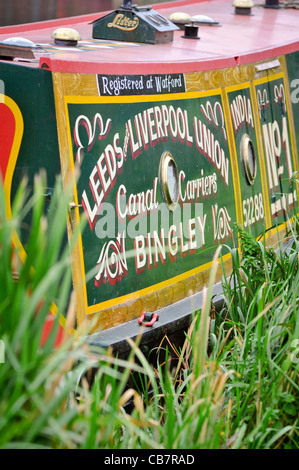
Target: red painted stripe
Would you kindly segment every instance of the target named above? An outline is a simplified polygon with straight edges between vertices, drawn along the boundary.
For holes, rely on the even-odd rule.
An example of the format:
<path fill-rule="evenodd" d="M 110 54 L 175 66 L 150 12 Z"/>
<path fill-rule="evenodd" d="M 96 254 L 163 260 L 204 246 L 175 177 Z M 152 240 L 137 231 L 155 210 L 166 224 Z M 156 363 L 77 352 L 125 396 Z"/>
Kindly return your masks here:
<path fill-rule="evenodd" d="M 81 61 L 66 59 L 50 58 L 48 57 L 40 59 L 40 67 L 46 65 L 48 69 L 54 72 L 61 72 L 78 73 L 84 70 L 84 73 L 99 74 L 104 70 L 106 74 L 119 74 L 120 68 L 122 74 L 139 74 L 141 69 L 144 74 L 183 73 L 188 73 L 213 70 L 235 66 L 248 64 L 264 60 L 268 60 L 278 56 L 297 51 L 299 48 L 299 41 L 255 52 L 242 54 L 236 57 L 214 58 L 204 60 L 185 62 L 148 62 L 142 63 L 127 62 L 119 63 L 86 61 L 82 60 Z"/>
<path fill-rule="evenodd" d="M 50 314 L 47 318 L 45 322 L 44 326 L 40 343 L 42 347 L 46 342 L 52 330 L 54 325 L 55 318 L 54 316 Z M 59 323 L 57 330 L 54 346 L 57 347 L 62 343 L 63 337 L 63 329 Z"/>
<path fill-rule="evenodd" d="M 4 181 L 5 176 L 8 163 L 11 152 L 12 147 L 15 133 L 15 128 L 16 124 L 15 122 L 15 118 L 12 112 L 6 104 L 0 102 L 0 156 L 1 154 L 0 163 L 0 168 L 3 180 Z"/>

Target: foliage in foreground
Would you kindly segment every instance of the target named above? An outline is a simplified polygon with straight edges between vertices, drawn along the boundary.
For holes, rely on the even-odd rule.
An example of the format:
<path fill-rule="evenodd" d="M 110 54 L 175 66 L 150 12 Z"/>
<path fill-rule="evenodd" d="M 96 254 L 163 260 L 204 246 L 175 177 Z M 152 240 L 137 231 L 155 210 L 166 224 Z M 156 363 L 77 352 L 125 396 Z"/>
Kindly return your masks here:
<path fill-rule="evenodd" d="M 133 449 L 138 448 L 162 449 L 219 448 L 298 448 L 298 302 L 299 282 L 297 241 L 292 247 L 290 254 L 266 249 L 263 242 L 255 240 L 240 228 L 239 232 L 243 258 L 236 249 L 231 250 L 233 271 L 230 281 L 223 280 L 225 298 L 223 310 L 215 315 L 212 306 L 212 289 L 216 266 L 214 262 L 202 310 L 195 315 L 181 351 L 177 351 L 165 341 L 157 350 L 157 359 L 162 348 L 166 348 L 166 361 L 153 368 L 136 344 L 132 344 L 132 352 L 127 362 L 116 358 L 104 351 L 88 351 L 82 340 L 66 333 L 62 347 L 54 349 L 55 328 L 43 347 L 40 347 L 44 321 L 54 299 L 56 307 L 56 327 L 61 315 L 68 313 L 66 332 L 72 328 L 73 304 L 69 301 L 70 275 L 68 249 L 62 250 L 65 215 L 69 196 L 62 194 L 61 185 L 57 185 L 45 218 L 43 191 L 46 182 L 37 177 L 34 194 L 29 200 L 24 185 L 15 199 L 12 218 L 6 220 L 3 190 L 0 195 L 0 339 L 5 346 L 5 362 L 0 364 L 0 448 L 32 447 Z M 32 211 L 32 225 L 26 249 L 27 256 L 18 266 L 12 242 L 28 210 Z M 96 366 L 97 373 L 91 388 L 82 376 L 82 371 Z M 144 385 L 139 391 L 127 387 L 128 377 L 137 376 Z M 20 278 L 15 282 L 13 273 L 16 267 Z M 126 405 L 129 401 L 133 409 L 128 414 Z"/>

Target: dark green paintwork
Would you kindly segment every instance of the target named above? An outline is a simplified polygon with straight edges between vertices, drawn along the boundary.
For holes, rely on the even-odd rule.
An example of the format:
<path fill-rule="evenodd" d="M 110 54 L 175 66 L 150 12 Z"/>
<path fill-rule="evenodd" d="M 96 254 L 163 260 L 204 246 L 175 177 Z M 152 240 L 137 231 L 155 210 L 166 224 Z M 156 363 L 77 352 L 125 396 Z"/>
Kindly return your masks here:
<path fill-rule="evenodd" d="M 23 177 L 27 175 L 28 179 L 29 187 L 33 187 L 34 175 L 38 173 L 41 169 L 45 169 L 47 176 L 47 188 L 45 188 L 45 194 L 50 192 L 54 185 L 56 177 L 60 172 L 60 161 L 56 123 L 52 76 L 51 72 L 38 68 L 31 68 L 11 63 L 7 63 L 0 62 L 0 78 L 4 84 L 4 94 L 14 100 L 21 112 L 24 124 L 24 130 L 19 154 L 13 176 L 12 185 L 12 195 L 15 193 Z M 24 228 L 23 233 L 24 242 L 27 238 L 27 232 Z"/>

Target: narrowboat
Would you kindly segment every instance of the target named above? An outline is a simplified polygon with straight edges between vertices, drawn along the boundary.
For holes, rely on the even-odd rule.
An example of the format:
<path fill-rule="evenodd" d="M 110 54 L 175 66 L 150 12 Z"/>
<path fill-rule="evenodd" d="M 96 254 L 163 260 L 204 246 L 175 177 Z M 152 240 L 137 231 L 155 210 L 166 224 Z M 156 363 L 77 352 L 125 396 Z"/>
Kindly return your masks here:
<path fill-rule="evenodd" d="M 294 176 L 298 170 L 299 121 L 299 13 L 295 2 L 267 0 L 265 4 L 254 4 L 249 0 L 208 0 L 202 1 L 184 0 L 150 6 L 139 6 L 125 0 L 116 10 L 82 16 L 0 28 L 0 68 L 1 170 L 8 212 L 25 171 L 32 183 L 35 174 L 44 168 L 47 174 L 46 194 L 49 199 L 58 173 L 66 186 L 79 167 L 80 175 L 73 186 L 67 225 L 69 238 L 84 216 L 88 222 L 80 232 L 72 254 L 73 287 L 76 293 L 76 325 L 93 324 L 87 339 L 91 344 L 114 348 L 120 355 L 128 349 L 127 337 L 134 338 L 142 331 L 142 343 L 158 345 L 164 335 L 178 335 L 189 324 L 192 314 L 201 307 L 204 287 L 208 281 L 213 258 L 218 246 L 222 244 L 221 261 L 226 276 L 231 270 L 230 248 L 238 245 L 235 226 L 239 223 L 257 238 L 266 232 L 266 243 L 273 244 L 285 234 L 289 219 L 297 212 L 298 198 Z M 221 296 L 221 268 L 214 287 L 215 303 Z"/>

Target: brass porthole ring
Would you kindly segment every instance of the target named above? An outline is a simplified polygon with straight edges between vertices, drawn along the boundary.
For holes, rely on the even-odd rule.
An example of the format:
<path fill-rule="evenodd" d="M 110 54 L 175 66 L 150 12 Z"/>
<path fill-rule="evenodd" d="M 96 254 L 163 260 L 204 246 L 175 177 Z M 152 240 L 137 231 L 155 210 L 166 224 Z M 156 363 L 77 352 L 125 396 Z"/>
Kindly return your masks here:
<path fill-rule="evenodd" d="M 170 152 L 164 152 L 161 157 L 160 161 L 159 170 L 159 179 L 164 199 L 170 211 L 174 211 L 177 205 L 179 196 L 179 178 L 178 169 L 175 161 L 173 157 Z"/>
<path fill-rule="evenodd" d="M 244 166 L 246 177 L 249 184 L 253 185 L 256 177 L 257 171 L 257 165 L 255 152 L 253 144 L 248 134 L 243 134 L 240 145 L 241 151 L 241 156 Z"/>

